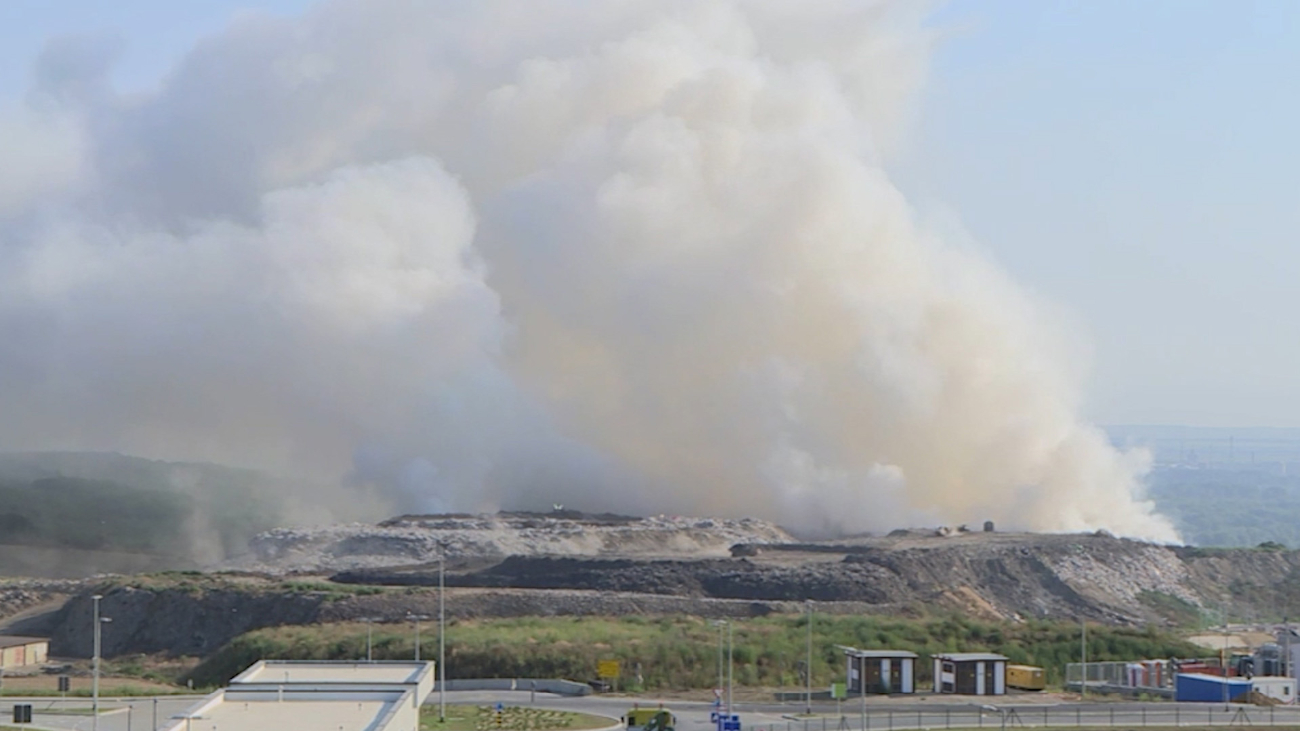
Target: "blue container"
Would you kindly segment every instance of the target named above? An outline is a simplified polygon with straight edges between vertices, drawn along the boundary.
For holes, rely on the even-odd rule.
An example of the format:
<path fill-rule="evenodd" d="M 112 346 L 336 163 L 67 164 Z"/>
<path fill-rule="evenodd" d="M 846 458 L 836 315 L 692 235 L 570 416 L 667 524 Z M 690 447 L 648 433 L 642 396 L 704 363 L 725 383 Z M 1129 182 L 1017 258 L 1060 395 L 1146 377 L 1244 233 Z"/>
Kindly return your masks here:
<path fill-rule="evenodd" d="M 1181 673 L 1176 676 L 1175 689 L 1175 699 L 1180 702 L 1224 702 L 1225 698 L 1230 701 L 1251 691 L 1251 683 L 1248 679 L 1231 677 L 1225 678 L 1217 676 L 1191 673 Z"/>

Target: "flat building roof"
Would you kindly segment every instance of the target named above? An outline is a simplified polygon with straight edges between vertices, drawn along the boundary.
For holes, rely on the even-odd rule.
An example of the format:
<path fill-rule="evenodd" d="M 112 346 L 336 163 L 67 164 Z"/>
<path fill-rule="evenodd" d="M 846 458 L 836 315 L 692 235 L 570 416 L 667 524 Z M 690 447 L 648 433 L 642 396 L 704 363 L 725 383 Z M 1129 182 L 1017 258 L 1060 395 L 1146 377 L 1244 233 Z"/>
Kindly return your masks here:
<path fill-rule="evenodd" d="M 854 657 L 872 659 L 894 659 L 898 658 L 905 659 L 915 659 L 919 657 L 916 653 L 903 650 L 861 650 L 853 648 L 845 648 L 845 654 Z"/>
<path fill-rule="evenodd" d="M 983 653 L 973 652 L 971 653 L 954 653 L 936 654 L 933 658 L 957 662 L 1002 661 L 1007 661 L 1008 657 L 993 653 Z"/>
<path fill-rule="evenodd" d="M 45 638 L 18 636 L 0 636 L 0 648 L 5 648 L 19 646 L 24 646 L 34 644 L 48 643 L 49 639 Z"/>
<path fill-rule="evenodd" d="M 187 719 L 196 728 L 238 729 L 242 731 L 275 731 L 317 729 L 333 731 L 364 731 L 383 727 L 382 721 L 409 694 L 403 692 L 381 693 L 339 693 L 324 697 L 319 693 L 286 691 L 282 694 L 240 694 L 232 691 L 198 709 L 175 719 L 174 728 L 186 728 Z"/>
<path fill-rule="evenodd" d="M 268 661 L 256 664 L 230 682 L 235 687 L 244 684 L 415 684 L 430 667 L 428 663 L 382 661 L 378 662 L 359 661 L 354 663 L 320 662 Z"/>

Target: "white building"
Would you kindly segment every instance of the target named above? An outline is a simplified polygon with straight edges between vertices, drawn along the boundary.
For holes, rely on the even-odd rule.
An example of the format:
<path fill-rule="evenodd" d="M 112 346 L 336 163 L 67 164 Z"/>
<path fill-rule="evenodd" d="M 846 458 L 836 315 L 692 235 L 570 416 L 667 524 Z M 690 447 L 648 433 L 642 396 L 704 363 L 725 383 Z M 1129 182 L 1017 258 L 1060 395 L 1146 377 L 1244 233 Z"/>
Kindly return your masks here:
<path fill-rule="evenodd" d="M 1253 692 L 1290 704 L 1296 702 L 1296 678 L 1265 676 L 1249 678 Z"/>
<path fill-rule="evenodd" d="M 910 651 L 888 650 L 861 650 L 849 647 L 843 647 L 847 660 L 847 689 L 850 694 L 859 695 L 866 693 L 898 693 L 909 694 L 915 692 L 914 686 L 915 666 L 918 655 Z"/>
<path fill-rule="evenodd" d="M 933 655 L 934 692 L 967 695 L 1004 695 L 1006 691 L 1006 673 L 1007 657 L 992 653 L 949 653 Z"/>
<path fill-rule="evenodd" d="M 247 731 L 418 731 L 420 706 L 434 688 L 434 662 L 320 662 L 260 661 L 236 677 L 227 688 L 213 693 L 173 721 L 164 731 L 185 731 L 194 727 L 203 728 L 234 728 Z"/>

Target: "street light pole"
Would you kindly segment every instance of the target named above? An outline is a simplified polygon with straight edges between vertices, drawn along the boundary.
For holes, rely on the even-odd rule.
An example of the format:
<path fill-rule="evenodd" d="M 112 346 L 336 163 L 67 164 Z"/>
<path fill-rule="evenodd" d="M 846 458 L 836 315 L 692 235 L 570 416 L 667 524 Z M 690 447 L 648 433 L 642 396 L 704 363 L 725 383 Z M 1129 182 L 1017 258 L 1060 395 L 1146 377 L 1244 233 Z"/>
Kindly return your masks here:
<path fill-rule="evenodd" d="M 99 688 L 101 643 L 100 602 L 102 595 L 92 595 L 93 611 L 93 644 L 92 667 L 92 731 L 97 731 L 98 727 L 99 705 Z"/>
<path fill-rule="evenodd" d="M 372 638 L 373 618 L 366 617 L 363 621 L 365 621 L 367 625 L 366 658 L 367 663 L 373 662 L 372 645 Z"/>
<path fill-rule="evenodd" d="M 733 626 L 731 622 L 727 622 L 727 650 L 728 666 L 727 689 L 727 713 L 729 717 L 732 713 L 733 690 L 734 680 L 733 643 Z"/>
<path fill-rule="evenodd" d="M 445 550 L 439 553 L 439 658 L 438 662 L 439 684 L 439 723 L 445 723 L 446 713 L 446 698 L 445 694 L 447 681 L 445 651 Z"/>
<path fill-rule="evenodd" d="M 1081 619 L 1081 684 L 1080 686 L 1081 700 L 1086 699 L 1087 663 L 1086 619 Z"/>
<path fill-rule="evenodd" d="M 812 631 L 813 613 L 812 600 L 806 600 L 807 612 L 807 655 L 806 678 L 806 715 L 811 715 L 812 661 Z"/>
<path fill-rule="evenodd" d="M 100 616 L 100 601 L 103 595 L 93 595 L 93 656 L 92 661 L 93 669 L 92 692 L 92 731 L 98 731 L 99 709 L 99 687 L 101 656 L 101 629 L 103 624 L 111 621 L 111 619 Z"/>
<path fill-rule="evenodd" d="M 716 623 L 719 633 L 718 640 L 717 665 L 718 681 L 716 686 L 720 694 L 725 686 L 724 675 L 724 629 L 725 621 L 720 621 Z"/>

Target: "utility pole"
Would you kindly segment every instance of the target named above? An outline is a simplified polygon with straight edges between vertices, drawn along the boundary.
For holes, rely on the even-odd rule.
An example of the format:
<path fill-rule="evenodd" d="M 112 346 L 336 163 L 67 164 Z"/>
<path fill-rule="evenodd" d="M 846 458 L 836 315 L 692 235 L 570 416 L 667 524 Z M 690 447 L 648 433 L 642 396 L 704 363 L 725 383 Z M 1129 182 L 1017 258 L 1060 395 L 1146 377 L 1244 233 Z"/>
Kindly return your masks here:
<path fill-rule="evenodd" d="M 92 731 L 97 731 L 98 727 L 99 707 L 99 688 L 100 666 L 101 640 L 100 613 L 100 602 L 102 595 L 97 594 L 92 596 L 93 610 L 93 644 L 92 667 Z"/>
<path fill-rule="evenodd" d="M 1087 663 L 1086 619 L 1081 619 L 1081 678 L 1080 687 L 1081 699 L 1086 699 Z"/>
<path fill-rule="evenodd" d="M 92 661 L 93 669 L 92 692 L 92 731 L 98 731 L 99 709 L 99 686 L 101 658 L 101 632 L 103 623 L 111 622 L 111 618 L 100 617 L 100 601 L 103 595 L 93 595 L 93 656 Z"/>
<path fill-rule="evenodd" d="M 438 663 L 439 683 L 439 723 L 445 723 L 446 713 L 446 686 L 447 680 L 445 654 L 445 547 L 439 552 L 439 659 Z"/>
<path fill-rule="evenodd" d="M 725 686 L 724 675 L 724 629 L 725 621 L 719 621 L 717 625 L 719 632 L 718 642 L 717 663 L 718 682 L 717 687 L 720 693 Z"/>
<path fill-rule="evenodd" d="M 733 649 L 733 626 L 731 622 L 727 622 L 727 660 L 728 664 L 727 683 L 727 707 L 726 712 L 729 717 L 732 713 L 734 674 Z"/>
<path fill-rule="evenodd" d="M 812 599 L 806 600 L 807 612 L 807 655 L 806 678 L 806 715 L 811 715 L 812 660 L 812 634 L 813 612 Z"/>

